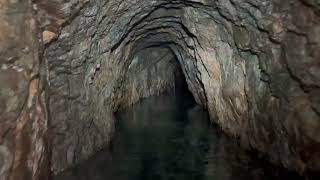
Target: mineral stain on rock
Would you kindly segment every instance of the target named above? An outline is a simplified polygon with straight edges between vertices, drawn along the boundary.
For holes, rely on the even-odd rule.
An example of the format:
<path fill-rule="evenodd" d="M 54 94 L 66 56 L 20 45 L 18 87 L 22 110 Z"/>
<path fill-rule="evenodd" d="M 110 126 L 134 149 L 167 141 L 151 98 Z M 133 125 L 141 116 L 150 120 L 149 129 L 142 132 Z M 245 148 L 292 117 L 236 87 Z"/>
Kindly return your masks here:
<path fill-rule="evenodd" d="M 88 159 L 100 150 L 109 146 L 113 138 L 115 130 L 115 112 L 129 107 L 144 98 L 175 90 L 181 79 L 185 79 L 187 89 L 190 91 L 196 103 L 207 110 L 211 122 L 218 125 L 225 133 L 239 140 L 244 148 L 256 150 L 274 164 L 296 172 L 303 176 L 310 178 L 319 176 L 320 162 L 320 77 L 320 46 L 320 6 L 316 0 L 290 0 L 286 1 L 268 0 L 204 0 L 200 1 L 180 0 L 108 0 L 56 0 L 48 2 L 43 0 L 23 1 L 0 0 L 0 146 L 6 149 L 15 159 L 19 157 L 25 161 L 5 161 L 1 167 L 0 179 L 48 179 L 50 174 L 57 174 Z M 17 129 L 22 118 L 26 125 Z"/>

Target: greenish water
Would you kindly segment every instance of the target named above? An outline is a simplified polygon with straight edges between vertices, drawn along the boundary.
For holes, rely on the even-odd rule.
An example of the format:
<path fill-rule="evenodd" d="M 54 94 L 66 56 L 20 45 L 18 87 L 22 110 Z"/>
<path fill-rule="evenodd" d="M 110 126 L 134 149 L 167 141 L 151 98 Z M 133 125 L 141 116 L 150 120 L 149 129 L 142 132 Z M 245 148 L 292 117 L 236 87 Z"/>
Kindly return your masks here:
<path fill-rule="evenodd" d="M 195 105 L 190 98 L 180 97 L 176 97 L 169 95 L 164 95 L 159 97 L 154 97 L 146 99 L 135 105 L 117 114 L 117 129 L 114 141 L 111 150 L 106 150 L 102 151 L 86 162 L 74 168 L 69 170 L 54 178 L 56 180 L 251 180 L 249 179 L 259 180 L 294 179 L 287 175 L 277 175 L 270 165 L 258 159 L 254 156 L 240 148 L 236 142 L 222 134 L 216 127 L 210 125 L 206 111 Z"/>

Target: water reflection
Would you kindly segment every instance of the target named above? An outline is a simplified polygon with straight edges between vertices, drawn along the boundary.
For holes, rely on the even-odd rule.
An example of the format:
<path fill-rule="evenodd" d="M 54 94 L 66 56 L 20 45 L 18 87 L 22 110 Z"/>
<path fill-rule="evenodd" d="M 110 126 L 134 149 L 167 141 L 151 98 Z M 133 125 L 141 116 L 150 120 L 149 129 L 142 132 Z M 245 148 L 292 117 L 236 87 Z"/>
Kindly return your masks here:
<path fill-rule="evenodd" d="M 266 170 L 266 166 L 262 161 L 255 160 L 239 147 L 236 142 L 221 134 L 217 129 L 210 126 L 207 113 L 198 106 L 193 105 L 192 100 L 187 98 L 177 98 L 169 95 L 165 95 L 160 97 L 154 97 L 144 100 L 138 104 L 122 112 L 118 113 L 117 132 L 111 152 L 106 150 L 99 153 L 96 156 L 79 166 L 69 170 L 54 178 L 56 180 L 148 180 L 247 180 L 251 179 L 260 180 L 279 179 Z"/>

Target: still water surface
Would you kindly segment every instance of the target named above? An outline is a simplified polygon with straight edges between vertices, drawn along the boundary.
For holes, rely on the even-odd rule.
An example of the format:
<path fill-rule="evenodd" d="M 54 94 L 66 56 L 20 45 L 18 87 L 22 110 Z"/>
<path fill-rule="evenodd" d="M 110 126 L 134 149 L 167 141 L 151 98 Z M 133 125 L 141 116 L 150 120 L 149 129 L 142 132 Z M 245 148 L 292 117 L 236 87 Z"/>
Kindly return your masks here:
<path fill-rule="evenodd" d="M 208 116 L 205 110 L 194 104 L 190 98 L 183 98 L 170 95 L 164 95 L 159 97 L 153 97 L 146 99 L 135 105 L 117 114 L 117 129 L 114 141 L 111 150 L 105 150 L 100 152 L 88 161 L 57 176 L 53 180 L 252 180 L 262 180 L 293 179 L 293 177 L 276 175 L 269 164 L 263 161 L 259 160 L 254 156 L 240 148 L 236 142 L 222 134 L 218 129 L 209 123 Z"/>

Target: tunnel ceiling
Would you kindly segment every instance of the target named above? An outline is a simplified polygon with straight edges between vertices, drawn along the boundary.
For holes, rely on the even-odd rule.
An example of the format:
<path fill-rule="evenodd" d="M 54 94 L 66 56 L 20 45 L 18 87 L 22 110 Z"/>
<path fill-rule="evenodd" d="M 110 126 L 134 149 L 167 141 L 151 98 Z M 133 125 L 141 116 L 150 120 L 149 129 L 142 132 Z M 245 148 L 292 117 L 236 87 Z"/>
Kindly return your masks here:
<path fill-rule="evenodd" d="M 50 144 L 50 153 L 44 150 L 40 152 L 38 158 L 51 156 L 51 169 L 54 174 L 86 159 L 96 152 L 110 143 L 114 129 L 114 112 L 121 108 L 129 106 L 140 99 L 166 91 L 174 86 L 174 76 L 177 66 L 181 67 L 189 88 L 196 102 L 208 110 L 211 121 L 216 123 L 227 133 L 238 138 L 244 147 L 253 148 L 266 155 L 271 161 L 304 174 L 320 171 L 320 135 L 318 130 L 320 126 L 320 50 L 320 6 L 316 0 L 192 0 L 55 0 L 51 1 L 37 0 L 32 3 L 9 2 L 0 7 L 5 9 L 2 20 L 6 22 L 0 30 L 0 47 L 5 50 L 0 52 L 4 60 L 1 66 L 1 80 L 10 96 L 0 96 L 6 103 L 16 99 L 17 105 L 0 111 L 3 119 L 14 119 L 13 123 L 17 123 L 15 114 L 25 117 L 21 109 L 37 109 L 36 106 L 26 106 L 33 102 L 31 97 L 39 97 L 38 107 L 48 107 L 48 117 L 45 108 L 39 114 L 44 116 L 38 120 L 26 118 L 31 124 L 37 122 L 42 125 L 29 131 L 37 139 L 28 134 L 23 134 L 30 139 L 31 148 L 25 154 L 31 153 L 33 147 L 41 140 Z M 14 72 L 18 76 L 15 80 L 23 83 L 15 88 L 8 83 L 9 74 Z M 41 171 L 43 161 L 29 161 L 35 165 L 28 169 L 36 174 Z M 11 152 L 13 144 L 8 143 L 1 152 Z M 135 71 L 134 62 L 141 62 L 142 71 Z M 8 175 L 11 166 L 1 169 L 0 165 L 0 173 Z M 10 162 L 17 151 L 6 156 L 5 162 Z M 21 25 L 25 25 L 26 31 L 15 30 L 14 27 L 22 29 Z M 51 138 L 44 138 L 49 131 Z M 10 47 L 22 47 L 22 51 Z M 28 95 L 25 89 L 29 89 L 32 93 Z M 0 128 L 1 132 L 12 132 Z M 8 32 L 8 37 L 1 35 Z M 16 20 L 9 23 L 7 19 Z M 159 59 L 159 63 L 151 63 Z"/>

